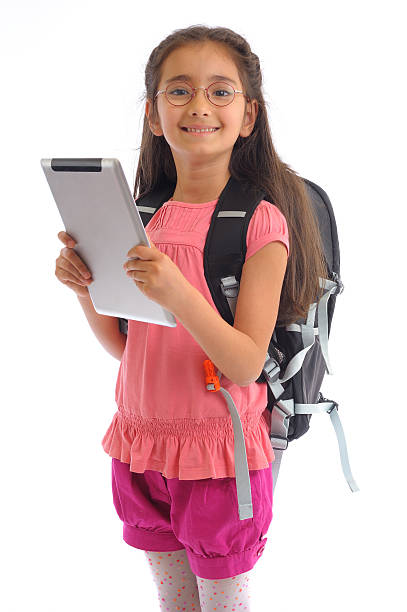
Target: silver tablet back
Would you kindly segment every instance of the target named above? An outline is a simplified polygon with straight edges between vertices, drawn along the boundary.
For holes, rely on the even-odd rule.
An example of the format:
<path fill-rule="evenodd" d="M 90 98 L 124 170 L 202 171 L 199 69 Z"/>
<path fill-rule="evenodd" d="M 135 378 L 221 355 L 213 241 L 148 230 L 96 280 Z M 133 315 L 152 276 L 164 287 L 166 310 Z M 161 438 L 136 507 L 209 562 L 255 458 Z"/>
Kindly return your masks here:
<path fill-rule="evenodd" d="M 123 266 L 127 259 L 127 253 L 134 245 L 141 244 L 150 245 L 140 216 L 131 193 L 119 160 L 102 158 L 54 158 L 41 160 L 41 164 L 67 233 L 73 237 L 77 243 L 74 248 L 91 272 L 94 281 L 88 286 L 90 297 L 97 313 L 172 327 L 176 327 L 177 323 L 173 314 L 145 296 L 132 279 L 127 276 Z"/>

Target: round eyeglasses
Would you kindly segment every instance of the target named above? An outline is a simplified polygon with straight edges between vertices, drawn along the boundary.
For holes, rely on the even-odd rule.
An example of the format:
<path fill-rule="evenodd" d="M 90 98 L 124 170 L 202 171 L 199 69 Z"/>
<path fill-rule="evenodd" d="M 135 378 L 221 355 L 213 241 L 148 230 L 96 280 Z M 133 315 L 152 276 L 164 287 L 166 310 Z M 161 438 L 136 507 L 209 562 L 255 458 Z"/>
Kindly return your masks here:
<path fill-rule="evenodd" d="M 194 87 L 182 81 L 177 81 L 169 84 L 165 90 L 161 90 L 157 92 L 155 97 L 164 92 L 169 103 L 176 106 L 182 106 L 188 104 L 195 95 L 198 89 L 203 89 L 209 102 L 216 106 L 226 106 L 233 102 L 236 93 L 244 94 L 248 102 L 250 101 L 249 96 L 245 95 L 243 91 L 234 89 L 231 85 L 225 82 L 215 82 L 206 87 Z"/>

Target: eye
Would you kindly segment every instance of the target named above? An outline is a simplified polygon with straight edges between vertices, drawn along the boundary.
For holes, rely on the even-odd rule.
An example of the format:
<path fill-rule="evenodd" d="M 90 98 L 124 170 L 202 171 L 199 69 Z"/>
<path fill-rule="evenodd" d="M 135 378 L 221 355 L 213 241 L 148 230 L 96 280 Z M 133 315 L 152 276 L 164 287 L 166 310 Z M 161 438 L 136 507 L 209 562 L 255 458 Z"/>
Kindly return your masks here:
<path fill-rule="evenodd" d="M 231 92 L 224 89 L 218 89 L 211 93 L 215 96 L 218 97 L 226 97 L 231 95 Z M 219 94 L 221 95 L 218 95 Z M 223 95 L 224 94 L 226 95 Z"/>
<path fill-rule="evenodd" d="M 168 93 L 172 95 L 179 95 L 174 92 L 182 92 L 181 95 L 184 95 L 189 93 L 186 89 L 178 87 L 179 88 L 176 88 L 171 90 L 170 89 Z"/>

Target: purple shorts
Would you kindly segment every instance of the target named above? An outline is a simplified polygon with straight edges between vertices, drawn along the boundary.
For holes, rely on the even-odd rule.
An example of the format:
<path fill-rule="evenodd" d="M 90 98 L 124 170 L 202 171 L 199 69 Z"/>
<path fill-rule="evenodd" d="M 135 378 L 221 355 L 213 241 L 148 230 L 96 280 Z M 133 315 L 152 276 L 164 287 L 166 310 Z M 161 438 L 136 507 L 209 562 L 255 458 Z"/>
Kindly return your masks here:
<path fill-rule="evenodd" d="M 123 524 L 123 538 L 126 543 L 138 549 L 164 552 L 185 549 L 193 573 L 199 577 L 209 579 L 220 579 L 236 576 L 253 568 L 263 551 L 267 538 L 263 537 L 271 524 L 273 492 L 272 465 L 263 470 L 249 470 L 253 509 L 253 518 L 239 520 L 236 484 L 235 478 L 228 478 L 191 480 L 167 479 L 160 471 L 147 470 L 143 473 L 130 472 L 130 465 L 112 457 L 112 486 L 114 506 Z"/>

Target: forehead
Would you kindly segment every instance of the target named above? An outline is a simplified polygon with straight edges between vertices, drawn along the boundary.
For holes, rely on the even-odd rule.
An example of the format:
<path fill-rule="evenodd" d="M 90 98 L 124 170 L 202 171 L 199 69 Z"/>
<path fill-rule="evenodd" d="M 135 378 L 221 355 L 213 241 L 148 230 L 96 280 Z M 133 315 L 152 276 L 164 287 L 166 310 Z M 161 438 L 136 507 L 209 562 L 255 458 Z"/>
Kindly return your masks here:
<path fill-rule="evenodd" d="M 230 52 L 226 49 L 224 45 L 210 41 L 200 42 L 189 43 L 172 51 L 163 62 L 161 66 L 160 84 L 162 84 L 168 79 L 180 74 L 186 74 L 191 76 L 191 81 L 207 81 L 213 75 L 223 75 L 232 79 L 241 87 L 241 82 L 237 68 Z"/>

